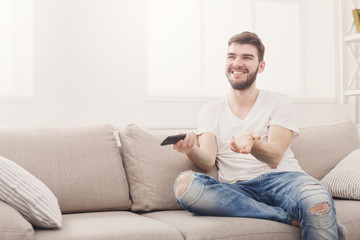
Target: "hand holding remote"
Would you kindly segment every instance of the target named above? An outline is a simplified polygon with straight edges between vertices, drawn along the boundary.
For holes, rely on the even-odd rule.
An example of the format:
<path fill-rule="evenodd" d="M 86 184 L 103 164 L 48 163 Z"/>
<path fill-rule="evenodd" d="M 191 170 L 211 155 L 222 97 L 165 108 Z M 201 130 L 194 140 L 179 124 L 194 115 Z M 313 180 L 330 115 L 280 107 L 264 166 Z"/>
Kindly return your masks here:
<path fill-rule="evenodd" d="M 197 141 L 197 137 L 195 133 L 187 133 L 185 139 L 181 140 L 180 140 L 175 144 L 173 145 L 173 149 L 179 151 L 177 152 L 186 153 L 184 154 L 191 152 L 193 149 Z"/>
<path fill-rule="evenodd" d="M 161 146 L 169 145 L 171 144 L 175 144 L 179 141 L 185 139 L 186 135 L 187 134 L 181 134 L 177 135 L 173 135 L 169 136 L 165 139 L 164 140 L 161 144 Z"/>

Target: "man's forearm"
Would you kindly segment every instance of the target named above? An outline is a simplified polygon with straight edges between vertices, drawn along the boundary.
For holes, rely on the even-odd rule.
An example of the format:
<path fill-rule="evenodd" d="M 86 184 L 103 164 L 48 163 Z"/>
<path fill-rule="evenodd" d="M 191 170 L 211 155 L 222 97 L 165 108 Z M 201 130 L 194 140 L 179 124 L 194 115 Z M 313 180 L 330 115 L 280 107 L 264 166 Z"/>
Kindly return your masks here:
<path fill-rule="evenodd" d="M 272 168 L 276 168 L 278 165 L 283 156 L 283 151 L 280 150 L 279 146 L 276 145 L 278 144 L 272 143 L 266 143 L 259 140 L 257 141 L 255 141 L 255 142 L 250 153 L 257 159 L 267 164 L 268 165 Z"/>
<path fill-rule="evenodd" d="M 173 148 L 179 152 L 185 153 L 190 160 L 197 166 L 204 171 L 208 172 L 214 167 L 216 159 L 217 151 L 217 146 L 216 139 L 215 135 L 209 132 L 205 132 L 197 136 L 195 133 L 191 133 L 187 134 L 184 140 L 180 140 L 175 145 L 174 143 Z"/>
<path fill-rule="evenodd" d="M 196 145 L 193 149 L 193 150 L 186 154 L 191 161 L 198 167 L 203 170 L 203 171 L 208 172 L 214 167 L 216 158 L 216 152 L 212 153 L 212 152 L 205 151 L 197 146 Z"/>
<path fill-rule="evenodd" d="M 267 141 L 261 141 L 261 138 L 259 134 L 251 132 L 244 133 L 237 137 L 236 140 L 233 136 L 231 143 L 231 150 L 240 153 L 246 154 L 250 153 L 257 159 L 267 164 L 272 168 L 276 168 L 280 162 L 286 150 L 290 144 L 292 137 L 292 131 L 277 125 L 270 125 L 268 132 Z"/>

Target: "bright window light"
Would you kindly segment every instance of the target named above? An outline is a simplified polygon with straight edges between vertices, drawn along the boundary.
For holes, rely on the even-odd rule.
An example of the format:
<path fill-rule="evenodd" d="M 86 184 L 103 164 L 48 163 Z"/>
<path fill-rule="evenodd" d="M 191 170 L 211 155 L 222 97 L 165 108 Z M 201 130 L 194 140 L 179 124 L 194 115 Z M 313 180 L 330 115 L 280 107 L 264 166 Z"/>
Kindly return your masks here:
<path fill-rule="evenodd" d="M 0 96 L 33 96 L 33 0 L 1 0 L 0 3 L 0 82 Z"/>
<path fill-rule="evenodd" d="M 147 61 L 148 81 L 148 95 L 158 97 L 178 97 L 182 99 L 190 96 L 197 97 L 218 97 L 227 94 L 229 88 L 224 69 L 228 40 L 232 35 L 245 31 L 255 31 L 263 41 L 266 48 L 264 59 L 266 63 L 265 71 L 258 75 L 257 87 L 264 89 L 281 92 L 297 98 L 320 99 L 335 97 L 335 54 L 336 50 L 334 28 L 334 0 L 187 0 L 148 0 L 148 56 Z"/>

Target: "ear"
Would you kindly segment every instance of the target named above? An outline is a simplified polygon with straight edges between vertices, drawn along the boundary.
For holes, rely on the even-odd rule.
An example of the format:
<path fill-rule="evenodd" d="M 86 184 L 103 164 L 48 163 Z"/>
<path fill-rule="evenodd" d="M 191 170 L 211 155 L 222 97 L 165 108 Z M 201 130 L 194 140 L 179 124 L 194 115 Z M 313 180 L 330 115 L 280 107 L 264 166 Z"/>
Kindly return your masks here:
<path fill-rule="evenodd" d="M 258 73 L 262 73 L 264 71 L 265 67 L 265 62 L 263 61 L 262 60 L 259 64 Z"/>

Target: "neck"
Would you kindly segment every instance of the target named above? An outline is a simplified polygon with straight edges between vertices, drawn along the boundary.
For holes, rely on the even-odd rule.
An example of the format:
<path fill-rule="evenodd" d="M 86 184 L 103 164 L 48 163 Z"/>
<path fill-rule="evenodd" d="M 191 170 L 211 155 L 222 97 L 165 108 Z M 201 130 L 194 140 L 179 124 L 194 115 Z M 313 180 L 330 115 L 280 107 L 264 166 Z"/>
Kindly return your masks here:
<path fill-rule="evenodd" d="M 255 88 L 255 86 L 253 86 L 248 89 L 244 90 L 236 90 L 232 88 L 231 91 L 228 96 L 229 103 L 232 105 L 234 104 L 236 105 L 240 105 L 253 104 L 256 100 L 258 96 L 259 92 L 259 89 Z"/>

